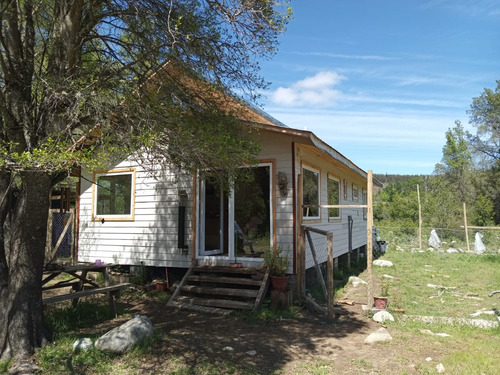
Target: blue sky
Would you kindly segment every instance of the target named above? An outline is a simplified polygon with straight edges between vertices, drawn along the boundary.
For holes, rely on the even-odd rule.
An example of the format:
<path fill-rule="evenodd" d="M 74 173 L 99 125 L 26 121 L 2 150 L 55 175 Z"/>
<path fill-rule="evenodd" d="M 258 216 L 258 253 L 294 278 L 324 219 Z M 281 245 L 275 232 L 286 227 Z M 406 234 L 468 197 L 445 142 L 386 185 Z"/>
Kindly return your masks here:
<path fill-rule="evenodd" d="M 485 87 L 495 88 L 500 75 L 500 2 L 491 0 L 379 0 L 336 1 L 324 0 L 292 0 L 294 19 L 280 39 L 279 51 L 270 61 L 262 62 L 262 75 L 271 85 L 261 101 L 266 112 L 290 127 L 310 130 L 362 168 L 377 173 L 402 174 L 430 174 L 441 160 L 446 130 L 455 126 L 455 120 L 460 120 L 467 129 L 474 130 L 468 123 L 467 113 L 473 98 L 480 95 Z"/>

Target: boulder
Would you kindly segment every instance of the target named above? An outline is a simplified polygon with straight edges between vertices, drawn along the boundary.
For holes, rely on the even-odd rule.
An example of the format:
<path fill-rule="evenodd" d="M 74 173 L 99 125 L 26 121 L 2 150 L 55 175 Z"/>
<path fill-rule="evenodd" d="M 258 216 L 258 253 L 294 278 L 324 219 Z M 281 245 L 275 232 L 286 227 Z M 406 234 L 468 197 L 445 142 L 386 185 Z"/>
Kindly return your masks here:
<path fill-rule="evenodd" d="M 76 340 L 73 344 L 73 351 L 76 353 L 81 352 L 85 352 L 93 348 L 93 343 L 91 339 L 89 338 L 83 338 Z"/>
<path fill-rule="evenodd" d="M 145 316 L 137 315 L 135 317 L 122 325 L 113 329 L 102 336 L 95 342 L 95 346 L 100 350 L 115 353 L 123 353 L 131 349 L 135 345 L 153 333 L 154 329 L 150 319 Z"/>
<path fill-rule="evenodd" d="M 367 344 L 372 344 L 372 343 L 388 341 L 392 340 L 392 336 L 389 333 L 385 328 L 379 328 L 378 330 L 370 334 L 364 341 Z"/>
<path fill-rule="evenodd" d="M 393 318 L 392 314 L 387 311 L 378 311 L 378 312 L 374 314 L 373 319 L 374 321 L 379 322 L 391 321 L 394 321 L 394 316 Z"/>
<path fill-rule="evenodd" d="M 376 259 L 378 260 L 373 261 L 373 265 L 377 266 L 388 267 L 392 267 L 393 265 L 392 261 L 384 260 Z"/>

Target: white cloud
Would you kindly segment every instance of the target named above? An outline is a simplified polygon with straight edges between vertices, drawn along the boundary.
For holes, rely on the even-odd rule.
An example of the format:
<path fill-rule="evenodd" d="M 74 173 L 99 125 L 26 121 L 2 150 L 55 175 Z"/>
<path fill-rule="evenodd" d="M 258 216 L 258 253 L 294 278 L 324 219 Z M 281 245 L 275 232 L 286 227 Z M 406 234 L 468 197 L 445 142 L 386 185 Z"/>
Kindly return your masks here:
<path fill-rule="evenodd" d="M 286 106 L 302 106 L 325 107 L 335 105 L 343 93 L 333 88 L 346 78 L 337 73 L 329 71 L 323 71 L 315 75 L 296 82 L 289 87 L 280 87 L 272 93 L 271 98 L 274 103 Z"/>

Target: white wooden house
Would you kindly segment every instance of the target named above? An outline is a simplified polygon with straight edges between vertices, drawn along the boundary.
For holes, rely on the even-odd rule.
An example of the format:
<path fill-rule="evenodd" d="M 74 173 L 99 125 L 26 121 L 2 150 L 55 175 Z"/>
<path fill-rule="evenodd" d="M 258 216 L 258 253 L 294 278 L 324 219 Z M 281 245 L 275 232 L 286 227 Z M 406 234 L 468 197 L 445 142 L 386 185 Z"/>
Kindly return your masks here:
<path fill-rule="evenodd" d="M 154 177 L 130 158 L 109 167 L 106 171 L 83 171 L 80 183 L 78 250 L 78 261 L 92 262 L 96 260 L 121 264 L 188 268 L 194 261 L 202 265 L 226 265 L 236 260 L 249 267 L 261 265 L 260 252 L 279 245 L 291 260 L 288 271 L 291 275 L 296 272 L 296 255 L 300 230 L 298 226 L 299 207 L 303 204 L 313 206 L 303 209 L 303 224 L 333 232 L 335 258 L 366 245 L 366 223 L 365 210 L 358 208 L 329 209 L 313 207 L 321 204 L 363 204 L 366 197 L 367 174 L 348 159 L 309 131 L 289 128 L 256 111 L 260 121 L 252 124 L 260 130 L 256 133 L 262 149 L 258 156 L 259 165 L 251 169 L 252 180 L 236 181 L 231 195 L 224 194 L 215 182 L 204 179 L 201 173 L 194 175 L 173 169 L 168 165 L 158 166 Z M 326 246 L 323 239 L 316 237 L 319 263 L 326 261 Z M 298 202 L 298 175 L 302 174 L 304 202 Z M 306 268 L 314 266 L 310 252 L 306 250 Z"/>
<path fill-rule="evenodd" d="M 287 127 L 263 112 L 235 99 L 224 96 L 223 107 L 227 107 L 249 126 L 254 128 L 253 135 L 261 146 L 258 165 L 249 167 L 245 179 L 235 181 L 229 193 L 222 191 L 220 182 L 205 178 L 202 171 L 194 174 L 179 170 L 169 165 L 157 165 L 153 171 L 144 169 L 138 161 L 138 155 L 133 155 L 101 171 L 82 171 L 79 186 L 77 256 L 79 262 L 93 262 L 97 260 L 124 265 L 184 269 L 192 270 L 191 266 L 226 266 L 232 263 L 242 263 L 246 271 L 259 268 L 263 251 L 279 246 L 289 258 L 288 274 L 297 274 L 301 261 L 297 259 L 301 224 L 333 233 L 333 249 L 335 259 L 366 247 L 366 210 L 359 208 L 324 208 L 319 205 L 366 205 L 367 173 L 311 132 Z M 319 264 L 327 261 L 327 247 L 325 237 L 317 234 L 311 234 Z M 180 77 L 191 88 L 200 88 L 210 95 L 215 94 L 190 76 Z M 308 240 L 305 255 L 305 269 L 313 268 L 314 262 Z M 161 68 L 169 74 L 178 74 L 179 69 L 167 63 Z M 211 299 L 204 302 L 205 306 L 229 306 L 224 302 L 216 303 Z M 257 285 L 262 291 L 254 291 L 255 307 L 263 294 L 262 287 Z M 236 308 L 252 308 L 250 304 L 246 305 L 236 300 Z M 241 292 L 243 299 L 249 293 L 246 289 Z"/>

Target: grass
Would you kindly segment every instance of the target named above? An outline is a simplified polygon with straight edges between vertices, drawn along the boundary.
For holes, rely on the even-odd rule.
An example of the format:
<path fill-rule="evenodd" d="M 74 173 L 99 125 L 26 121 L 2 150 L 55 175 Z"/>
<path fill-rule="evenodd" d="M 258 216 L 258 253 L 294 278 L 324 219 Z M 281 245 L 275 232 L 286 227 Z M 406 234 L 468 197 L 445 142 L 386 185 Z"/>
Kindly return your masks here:
<path fill-rule="evenodd" d="M 493 254 L 481 255 L 463 253 L 413 252 L 411 246 L 404 247 L 398 245 L 399 252 L 394 248 L 381 258 L 392 262 L 394 267 L 373 267 L 374 276 L 380 280 L 384 279 L 383 275 L 388 274 L 395 279 L 386 279 L 389 307 L 405 308 L 405 315 L 418 315 L 472 319 L 471 314 L 479 310 L 490 310 L 500 307 L 500 300 L 499 296 L 487 297 L 491 291 L 500 289 L 500 255 Z M 463 325 L 426 324 L 410 320 L 396 319 L 395 323 L 388 323 L 392 332 L 396 332 L 397 339 L 396 344 L 411 348 L 417 352 L 433 351 L 438 353 L 439 359 L 446 369 L 446 373 L 461 374 L 500 374 L 498 363 L 500 348 L 500 328 L 492 329 L 480 329 Z M 419 364 L 417 369 L 420 374 L 436 373 L 435 362 Z M 435 333 L 446 333 L 452 337 L 441 337 L 423 333 L 423 330 L 430 330 Z M 497 321 L 496 315 L 482 315 L 476 318 Z M 428 284 L 442 286 L 447 288 L 436 289 L 430 288 Z"/>
<path fill-rule="evenodd" d="M 399 250 L 395 249 L 394 243 L 389 240 L 389 250 L 382 258 L 393 262 L 393 267 L 373 267 L 374 276 L 381 281 L 385 273 L 395 277 L 385 281 L 390 307 L 405 308 L 405 315 L 419 315 L 461 318 L 473 318 L 469 315 L 481 309 L 500 308 L 500 296 L 487 297 L 491 291 L 500 289 L 500 255 L 479 255 L 412 251 L 414 244 L 403 244 L 398 242 Z M 76 307 L 51 309 L 47 316 L 47 321 L 55 332 L 55 343 L 44 347 L 37 354 L 37 361 L 44 374 L 128 374 L 153 373 L 162 367 L 162 372 L 177 375 L 212 374 L 237 374 L 250 375 L 262 373 L 262 369 L 251 361 L 242 363 L 235 358 L 219 356 L 216 361 L 209 355 L 193 353 L 194 357 L 171 353 L 167 356 L 157 351 L 158 347 L 167 348 L 175 345 L 166 332 L 160 331 L 130 352 L 120 356 L 103 353 L 95 349 L 82 353 L 73 353 L 72 344 L 79 336 L 78 331 L 107 320 L 109 311 L 106 303 L 98 304 L 87 298 Z M 401 319 L 403 315 L 395 313 L 396 322 L 385 322 L 394 340 L 386 346 L 388 351 L 403 348 L 412 358 L 401 357 L 398 363 L 416 363 L 415 372 L 419 374 L 436 374 L 436 363 L 441 362 L 449 374 L 500 374 L 498 366 L 498 354 L 500 350 L 500 329 L 481 329 L 460 325 L 426 324 L 417 321 Z M 296 305 L 286 310 L 272 310 L 265 301 L 263 310 L 255 313 L 240 313 L 235 317 L 253 324 L 266 324 L 283 318 L 296 319 L 303 306 Z M 335 372 L 335 362 L 313 357 L 297 363 L 293 373 L 319 375 Z M 380 371 L 377 361 L 372 358 L 353 357 L 347 359 L 355 373 L 367 373 Z M 153 291 L 141 297 L 165 301 L 165 294 Z M 442 337 L 424 333 L 423 329 L 437 333 L 447 333 L 452 337 Z M 11 364 L 0 361 L 0 373 L 5 372 Z M 289 374 L 292 368 L 275 370 L 273 374 Z M 164 361 L 161 365 L 149 370 L 150 361 Z M 480 319 L 497 320 L 493 315 L 479 315 Z M 451 289 L 432 289 L 427 284 L 440 285 Z M 344 270 L 343 274 L 346 278 L 353 270 Z M 424 361 L 425 357 L 433 357 L 431 362 Z M 89 336 L 94 342 L 98 336 Z"/>

